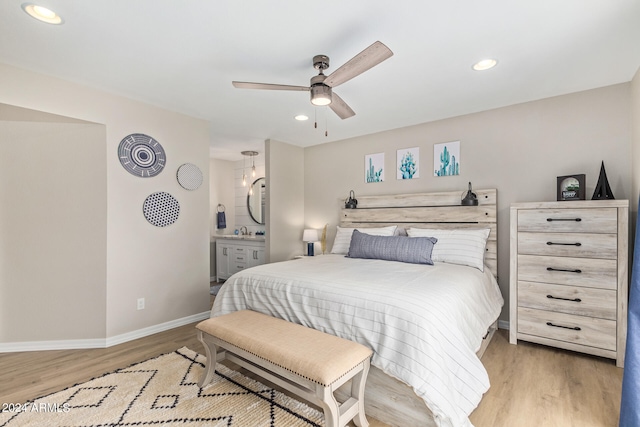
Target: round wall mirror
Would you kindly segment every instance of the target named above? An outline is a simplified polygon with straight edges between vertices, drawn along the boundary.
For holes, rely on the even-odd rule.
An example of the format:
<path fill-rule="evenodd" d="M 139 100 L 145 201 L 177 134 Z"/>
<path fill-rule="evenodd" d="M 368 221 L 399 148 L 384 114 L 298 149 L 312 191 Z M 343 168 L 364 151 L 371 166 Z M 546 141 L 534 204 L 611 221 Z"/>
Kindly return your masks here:
<path fill-rule="evenodd" d="M 262 177 L 255 180 L 250 187 L 247 198 L 247 205 L 250 216 L 257 223 L 263 225 L 265 224 L 265 197 L 266 181 L 264 177 Z"/>

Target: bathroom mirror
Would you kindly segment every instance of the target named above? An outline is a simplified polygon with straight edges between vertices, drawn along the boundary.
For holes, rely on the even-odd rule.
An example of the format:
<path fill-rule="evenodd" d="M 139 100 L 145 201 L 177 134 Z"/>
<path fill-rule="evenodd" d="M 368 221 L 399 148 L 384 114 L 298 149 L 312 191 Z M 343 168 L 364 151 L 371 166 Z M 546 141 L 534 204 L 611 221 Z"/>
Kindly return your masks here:
<path fill-rule="evenodd" d="M 265 197 L 266 181 L 264 177 L 256 179 L 251 185 L 247 197 L 247 205 L 250 216 L 257 223 L 263 225 L 265 224 Z"/>

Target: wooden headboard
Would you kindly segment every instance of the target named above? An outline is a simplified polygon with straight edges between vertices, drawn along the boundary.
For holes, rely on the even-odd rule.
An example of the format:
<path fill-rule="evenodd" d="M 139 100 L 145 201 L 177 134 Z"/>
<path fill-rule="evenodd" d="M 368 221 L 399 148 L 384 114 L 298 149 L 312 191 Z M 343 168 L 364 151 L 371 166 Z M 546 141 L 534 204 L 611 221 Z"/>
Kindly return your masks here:
<path fill-rule="evenodd" d="M 478 206 L 461 206 L 461 200 L 465 191 L 408 194 L 379 196 L 358 196 L 357 209 L 342 209 L 340 227 L 366 227 L 395 225 L 406 228 L 415 227 L 445 229 L 462 228 L 490 228 L 491 230 L 487 243 L 485 258 L 485 263 L 497 278 L 497 189 L 488 189 L 486 190 L 474 190 L 478 198 Z"/>

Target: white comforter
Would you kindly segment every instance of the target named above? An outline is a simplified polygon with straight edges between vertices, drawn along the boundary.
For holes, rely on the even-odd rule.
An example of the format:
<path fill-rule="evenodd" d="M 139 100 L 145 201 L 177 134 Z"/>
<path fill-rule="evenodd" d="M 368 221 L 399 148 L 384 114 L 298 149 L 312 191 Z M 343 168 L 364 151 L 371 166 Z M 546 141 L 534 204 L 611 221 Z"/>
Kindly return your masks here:
<path fill-rule="evenodd" d="M 423 398 L 440 426 L 471 426 L 468 417 L 489 387 L 488 375 L 476 354 L 487 329 L 499 316 L 503 302 L 496 280 L 486 267 L 485 274 L 474 268 L 442 263 L 431 266 L 376 260 L 346 258 L 341 255 L 324 255 L 254 267 L 235 274 L 223 285 L 214 302 L 211 317 L 245 309 L 249 309 L 284 319 L 364 344 L 374 350 L 372 364 L 409 385 Z"/>

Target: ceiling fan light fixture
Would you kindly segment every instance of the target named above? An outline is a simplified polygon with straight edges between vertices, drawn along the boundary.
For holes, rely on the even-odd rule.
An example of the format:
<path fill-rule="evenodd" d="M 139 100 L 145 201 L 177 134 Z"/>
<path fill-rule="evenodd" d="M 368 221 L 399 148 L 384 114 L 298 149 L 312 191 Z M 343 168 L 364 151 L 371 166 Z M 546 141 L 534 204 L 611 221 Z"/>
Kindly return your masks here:
<path fill-rule="evenodd" d="M 318 106 L 325 106 L 330 104 L 332 100 L 332 92 L 331 87 L 321 83 L 319 84 L 315 84 L 310 87 L 311 97 L 311 104 Z"/>
<path fill-rule="evenodd" d="M 303 114 L 299 114 L 294 117 L 296 121 L 305 121 L 309 119 L 309 117 Z"/>

